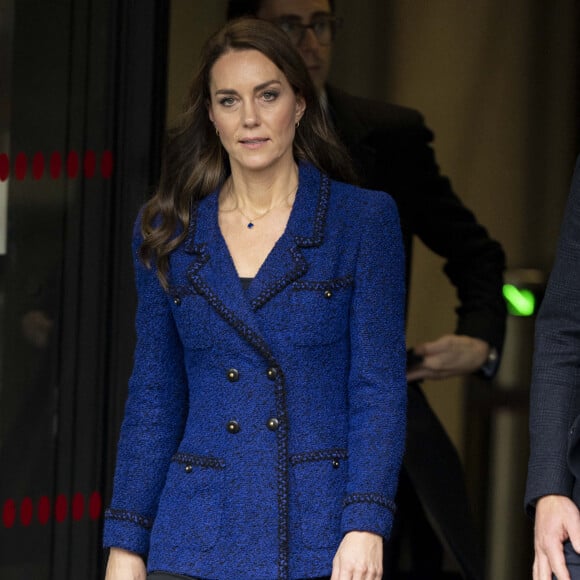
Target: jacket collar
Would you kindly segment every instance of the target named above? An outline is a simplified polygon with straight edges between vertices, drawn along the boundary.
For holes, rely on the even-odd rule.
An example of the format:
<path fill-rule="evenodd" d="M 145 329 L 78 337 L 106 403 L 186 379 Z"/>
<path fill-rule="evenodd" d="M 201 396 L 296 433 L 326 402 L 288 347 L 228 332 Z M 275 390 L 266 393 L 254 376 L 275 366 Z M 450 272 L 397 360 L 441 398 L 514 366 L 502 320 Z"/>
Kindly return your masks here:
<path fill-rule="evenodd" d="M 218 189 L 192 206 L 188 234 L 184 242 L 185 251 L 193 257 L 188 267 L 188 280 L 198 294 L 202 295 L 225 320 L 237 320 L 236 324 L 251 324 L 256 312 L 278 294 L 308 271 L 309 264 L 303 253 L 303 248 L 319 246 L 323 241 L 330 194 L 330 180 L 309 163 L 299 163 L 299 186 L 286 229 L 262 265 L 254 280 L 246 292 L 242 288 L 232 259 L 218 224 Z"/>

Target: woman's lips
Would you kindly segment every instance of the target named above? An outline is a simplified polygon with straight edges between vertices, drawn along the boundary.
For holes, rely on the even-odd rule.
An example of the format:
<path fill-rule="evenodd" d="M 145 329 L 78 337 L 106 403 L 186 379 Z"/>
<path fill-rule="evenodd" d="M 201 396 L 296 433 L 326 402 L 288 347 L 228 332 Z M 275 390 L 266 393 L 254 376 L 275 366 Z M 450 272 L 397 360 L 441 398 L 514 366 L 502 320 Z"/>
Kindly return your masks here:
<path fill-rule="evenodd" d="M 246 139 L 241 139 L 240 142 L 243 146 L 247 148 L 254 149 L 258 148 L 268 141 L 268 138 L 254 138 L 248 139 L 250 138 Z"/>

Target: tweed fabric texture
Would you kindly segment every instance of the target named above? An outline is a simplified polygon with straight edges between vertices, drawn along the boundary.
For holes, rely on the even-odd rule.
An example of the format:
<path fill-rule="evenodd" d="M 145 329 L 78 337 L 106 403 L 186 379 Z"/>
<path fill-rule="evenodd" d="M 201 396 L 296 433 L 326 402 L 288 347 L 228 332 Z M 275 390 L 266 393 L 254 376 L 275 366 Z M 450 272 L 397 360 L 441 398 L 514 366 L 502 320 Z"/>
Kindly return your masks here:
<path fill-rule="evenodd" d="M 148 569 L 213 579 L 267 580 L 324 576 L 331 573 L 332 559 L 345 532 L 364 529 L 388 537 L 392 526 L 395 494 L 404 445 L 406 402 L 404 327 L 404 257 L 396 206 L 388 195 L 332 181 L 308 164 L 300 164 L 298 192 L 287 227 L 247 290 L 243 289 L 218 225 L 218 196 L 217 191 L 193 206 L 187 240 L 170 256 L 170 291 L 164 292 L 155 275 L 134 257 L 138 295 L 136 352 L 120 439 L 112 503 L 105 515 L 104 544 L 147 555 Z M 135 256 L 142 240 L 134 235 Z"/>

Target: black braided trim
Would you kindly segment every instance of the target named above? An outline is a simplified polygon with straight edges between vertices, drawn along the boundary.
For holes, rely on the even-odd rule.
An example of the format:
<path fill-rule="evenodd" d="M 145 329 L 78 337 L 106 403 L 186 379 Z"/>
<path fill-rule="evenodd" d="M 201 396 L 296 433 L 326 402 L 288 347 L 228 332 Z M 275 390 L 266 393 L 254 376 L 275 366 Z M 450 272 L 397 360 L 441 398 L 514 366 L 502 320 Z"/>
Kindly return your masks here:
<path fill-rule="evenodd" d="M 213 293 L 207 284 L 199 277 L 197 272 L 201 267 L 205 263 L 209 260 L 209 256 L 206 251 L 205 247 L 198 247 L 201 258 L 189 267 L 187 275 L 191 283 L 199 293 L 206 298 L 208 302 L 225 321 L 236 330 L 241 337 L 249 343 L 273 366 L 278 366 L 267 344 L 261 336 L 249 327 L 232 311 L 225 307 L 217 295 Z"/>
<path fill-rule="evenodd" d="M 133 523 L 138 525 L 146 529 L 151 529 L 153 525 L 153 520 L 149 518 L 143 516 L 126 510 L 119 510 L 110 508 L 105 510 L 105 518 L 111 519 L 119 521 L 125 521 Z"/>
<path fill-rule="evenodd" d="M 278 537 L 279 541 L 278 562 L 278 580 L 285 580 L 289 578 L 289 475 L 288 462 L 289 458 L 288 443 L 288 417 L 286 397 L 285 377 L 280 368 L 275 381 L 275 396 L 277 417 L 280 421 L 280 425 L 276 433 L 277 447 L 277 490 L 279 514 L 278 519 Z"/>
<path fill-rule="evenodd" d="M 337 459 L 341 459 L 343 460 L 348 459 L 348 453 L 346 449 L 340 448 L 323 450 L 294 454 L 290 455 L 290 464 L 294 466 L 303 463 L 310 462 L 325 461 Z"/>
<path fill-rule="evenodd" d="M 181 285 L 177 286 L 169 286 L 166 292 L 174 302 L 183 298 L 188 295 L 197 295 L 196 291 L 189 286 L 185 285 Z"/>
<path fill-rule="evenodd" d="M 323 233 L 325 228 L 329 205 L 330 191 L 330 180 L 328 176 L 324 174 L 321 174 L 321 182 L 316 214 L 314 224 L 314 229 L 312 237 L 308 237 L 296 236 L 296 242 L 300 245 L 306 247 L 312 247 L 321 246 L 323 239 Z"/>
<path fill-rule="evenodd" d="M 271 286 L 266 288 L 255 298 L 251 302 L 251 307 L 255 312 L 274 296 L 280 293 L 283 289 L 303 275 L 307 271 L 308 265 L 301 251 L 295 248 L 291 248 L 291 253 L 295 266 L 293 269 Z"/>
<path fill-rule="evenodd" d="M 224 460 L 210 456 L 205 456 L 186 453 L 180 453 L 175 454 L 172 458 L 172 461 L 181 464 L 194 465 L 198 467 L 203 467 L 217 469 L 224 469 L 226 465 Z"/>
<path fill-rule="evenodd" d="M 349 505 L 356 503 L 372 503 L 377 504 L 388 509 L 394 513 L 396 510 L 396 506 L 394 502 L 382 494 L 374 493 L 354 493 L 347 495 L 343 501 L 343 506 L 346 507 Z"/>
<path fill-rule="evenodd" d="M 299 291 L 300 290 L 319 291 L 332 290 L 350 287 L 354 282 L 354 278 L 351 274 L 343 277 L 333 279 L 326 281 L 303 281 L 295 282 L 292 286 L 293 290 Z"/>

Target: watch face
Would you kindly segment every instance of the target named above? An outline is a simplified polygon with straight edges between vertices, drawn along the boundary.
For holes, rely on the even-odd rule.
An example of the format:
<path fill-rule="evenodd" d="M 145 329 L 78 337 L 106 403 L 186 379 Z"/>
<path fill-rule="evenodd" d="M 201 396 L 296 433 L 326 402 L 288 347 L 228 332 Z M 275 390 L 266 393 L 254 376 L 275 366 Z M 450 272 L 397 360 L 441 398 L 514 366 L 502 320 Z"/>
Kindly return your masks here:
<path fill-rule="evenodd" d="M 487 359 L 480 369 L 483 374 L 486 378 L 491 378 L 495 373 L 497 369 L 499 363 L 499 359 L 497 349 L 491 346 Z"/>

